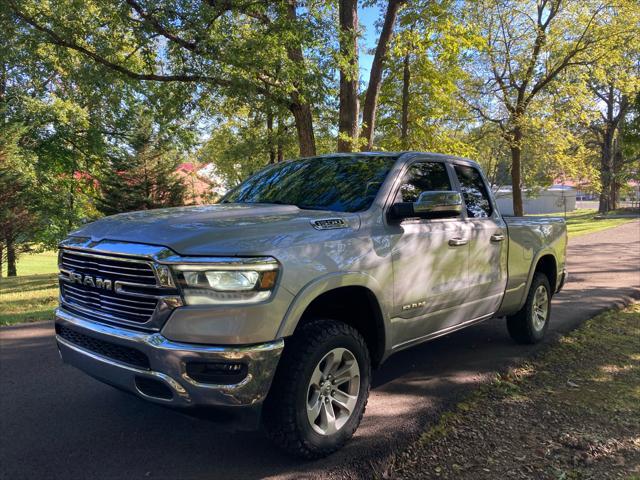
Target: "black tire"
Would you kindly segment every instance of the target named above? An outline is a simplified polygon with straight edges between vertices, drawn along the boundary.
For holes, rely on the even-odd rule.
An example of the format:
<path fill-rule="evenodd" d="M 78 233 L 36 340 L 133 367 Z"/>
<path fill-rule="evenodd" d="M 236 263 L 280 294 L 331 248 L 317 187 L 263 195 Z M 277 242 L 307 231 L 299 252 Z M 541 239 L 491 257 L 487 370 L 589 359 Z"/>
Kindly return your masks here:
<path fill-rule="evenodd" d="M 551 289 L 547 276 L 539 272 L 534 274 L 533 280 L 524 305 L 516 314 L 507 317 L 507 327 L 510 335 L 518 344 L 534 344 L 540 342 L 543 338 L 548 328 L 551 311 Z M 540 287 L 546 288 L 547 302 L 546 318 L 541 328 L 539 319 L 536 323 L 535 312 L 535 307 L 536 293 Z"/>
<path fill-rule="evenodd" d="M 298 331 L 286 343 L 285 349 L 263 410 L 263 423 L 271 439 L 284 451 L 295 456 L 311 459 L 324 457 L 341 448 L 353 435 L 359 425 L 365 410 L 370 388 L 371 370 L 370 356 L 364 339 L 355 329 L 341 322 L 323 319 L 313 321 L 300 327 Z M 336 348 L 347 349 L 357 361 L 360 373 L 358 395 L 356 403 L 344 425 L 332 434 L 320 434 L 314 430 L 307 416 L 307 406 L 309 391 L 309 383 L 313 373 L 327 354 Z M 352 380 L 354 385 L 358 384 L 357 380 Z"/>

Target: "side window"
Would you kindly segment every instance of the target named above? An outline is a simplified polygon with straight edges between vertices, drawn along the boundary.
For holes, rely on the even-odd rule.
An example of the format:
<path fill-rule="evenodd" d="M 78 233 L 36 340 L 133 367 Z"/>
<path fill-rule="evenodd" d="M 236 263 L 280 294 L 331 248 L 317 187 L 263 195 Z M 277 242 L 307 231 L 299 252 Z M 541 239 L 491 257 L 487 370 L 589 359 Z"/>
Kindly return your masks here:
<path fill-rule="evenodd" d="M 395 200 L 397 202 L 416 202 L 421 193 L 427 191 L 434 191 L 451 190 L 451 184 L 444 163 L 436 162 L 420 162 L 412 165 L 406 175 Z"/>
<path fill-rule="evenodd" d="M 480 173 L 476 168 L 462 165 L 454 165 L 455 171 L 460 184 L 463 197 L 465 201 L 468 217 L 475 218 L 489 217 L 492 213 L 492 209 L 489 195 Z"/>

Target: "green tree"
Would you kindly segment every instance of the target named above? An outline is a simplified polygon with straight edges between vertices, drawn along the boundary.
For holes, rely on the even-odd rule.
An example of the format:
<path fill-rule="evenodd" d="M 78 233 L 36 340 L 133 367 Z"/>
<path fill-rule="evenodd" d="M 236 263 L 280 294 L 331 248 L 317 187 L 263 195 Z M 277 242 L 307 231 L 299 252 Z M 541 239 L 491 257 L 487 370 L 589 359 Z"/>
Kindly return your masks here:
<path fill-rule="evenodd" d="M 132 81 L 182 84 L 192 98 L 205 107 L 209 98 L 223 96 L 252 99 L 259 95 L 289 110 L 295 121 L 301 155 L 313 155 L 315 151 L 312 109 L 315 92 L 323 91 L 324 76 L 319 63 L 307 61 L 305 55 L 314 56 L 324 45 L 318 40 L 323 31 L 323 4 L 309 4 L 305 10 L 299 9 L 295 0 L 279 2 L 217 2 L 213 1 L 189 2 L 129 0 L 112 3 L 90 1 L 81 3 L 65 0 L 44 4 L 40 2 L 3 0 L 12 12 L 39 40 L 71 51 Z"/>
<path fill-rule="evenodd" d="M 34 173 L 28 162 L 28 157 L 18 144 L 24 126 L 4 123 L 0 131 L 0 278 L 2 274 L 2 266 L 6 260 L 8 276 L 17 276 L 16 262 L 19 255 L 24 252 L 29 250 L 29 240 L 41 225 L 41 219 L 38 202 L 41 196 L 37 189 Z"/>
<path fill-rule="evenodd" d="M 108 166 L 108 170 L 101 180 L 102 197 L 98 200 L 98 207 L 102 213 L 108 215 L 123 212 L 183 205 L 184 201 L 185 186 L 175 172 L 177 167 L 183 159 L 172 145 L 172 138 L 163 134 L 147 115 L 142 114 L 138 126 L 129 143 L 131 153 L 112 159 Z"/>
<path fill-rule="evenodd" d="M 474 150 L 465 142 L 469 116 L 464 104 L 458 99 L 458 83 L 464 76 L 465 51 L 469 50 L 478 41 L 471 29 L 461 23 L 460 4 L 449 0 L 424 2 L 411 2 L 400 14 L 396 39 L 390 53 L 388 72 L 383 81 L 381 96 L 378 143 L 384 150 L 424 150 L 470 156 Z"/>
<path fill-rule="evenodd" d="M 5 46 L 0 52 L 1 93 L 0 100 L 4 123 L 23 125 L 18 143 L 29 167 L 33 172 L 38 191 L 42 193 L 39 203 L 39 213 L 48 220 L 29 239 L 42 248 L 53 247 L 83 220 L 97 218 L 96 200 L 100 195 L 100 184 L 97 180 L 114 159 L 126 158 L 131 151 L 131 137 L 139 122 L 139 112 L 144 110 L 165 133 L 170 129 L 175 148 L 187 153 L 200 133 L 193 127 L 200 119 L 190 103 L 194 93 L 180 84 L 134 81 L 95 62 L 88 62 L 85 55 L 52 42 L 43 42 L 41 34 L 34 34 L 33 28 L 6 9 L 0 12 L 1 35 Z"/>
<path fill-rule="evenodd" d="M 76 184 L 70 164 L 78 158 L 73 152 L 78 153 L 84 147 L 88 132 L 82 133 L 68 127 L 72 124 L 83 129 L 82 120 L 73 101 L 60 95 L 61 90 L 73 91 L 68 82 L 61 82 L 54 65 L 48 61 L 32 61 L 31 53 L 38 47 L 20 34 L 20 29 L 15 19 L 0 12 L 0 29 L 3 47 L 0 51 L 0 167 L 2 171 L 2 226 L 0 233 L 3 243 L 2 252 L 8 263 L 8 273 L 13 276 L 16 272 L 16 260 L 19 254 L 27 250 L 55 245 L 68 231 L 69 221 L 80 210 L 66 205 L 66 197 L 60 189 L 63 184 Z M 53 233 L 62 224 L 66 225 L 61 234 Z"/>
<path fill-rule="evenodd" d="M 620 1 L 608 2 L 596 0 L 542 0 L 530 1 L 481 0 L 469 3 L 470 17 L 487 43 L 478 51 L 472 69 L 474 75 L 470 90 L 469 105 L 482 121 L 497 123 L 511 151 L 511 173 L 514 214 L 523 215 L 522 191 L 523 147 L 526 140 L 525 131 L 536 103 L 566 70 L 595 62 L 594 52 L 614 49 L 623 44 L 625 31 L 611 28 L 613 17 L 625 15 L 636 7 L 633 2 Z"/>
<path fill-rule="evenodd" d="M 640 39 L 640 26 L 635 35 L 629 36 L 623 45 L 613 50 L 609 49 L 601 52 L 601 58 L 596 64 L 589 66 L 585 74 L 588 91 L 592 96 L 592 104 L 593 120 L 590 125 L 590 129 L 600 150 L 599 168 L 600 174 L 600 187 L 599 210 L 601 214 L 617 208 L 620 186 L 626 182 L 634 161 L 633 156 L 629 159 L 625 158 L 624 139 L 622 132 L 627 116 L 632 113 L 635 99 L 640 92 Z M 635 12 L 635 17 L 625 17 L 623 22 L 628 25 L 640 25 L 640 7 Z"/>
<path fill-rule="evenodd" d="M 621 130 L 623 156 L 627 161 L 630 166 L 630 171 L 635 177 L 635 181 L 640 181 L 640 93 L 637 93 L 631 105 L 629 113 L 626 117 Z"/>
<path fill-rule="evenodd" d="M 635 182 L 634 194 L 630 196 L 636 201 L 640 200 L 640 104 L 640 93 L 638 93 L 635 98 L 622 126 L 621 133 L 622 143 L 622 156 L 625 162 L 626 179 L 630 180 Z"/>
<path fill-rule="evenodd" d="M 359 30 L 358 17 L 358 2 L 354 0 L 338 0 L 338 38 L 339 48 L 336 55 L 339 74 L 339 97 L 338 138 L 337 151 L 342 152 L 351 152 L 359 146 L 362 151 L 369 151 L 373 149 L 374 132 L 382 80 L 388 58 L 388 52 L 393 36 L 398 13 L 407 0 L 390 0 L 381 3 L 386 4 L 382 19 L 382 28 L 375 48 L 367 85 L 364 95 L 364 104 L 362 114 L 362 131 L 359 137 L 359 103 L 358 92 L 359 88 L 358 35 Z M 379 2 L 372 1 L 365 4 L 375 4 Z"/>
<path fill-rule="evenodd" d="M 265 122 L 266 115 L 261 108 L 237 107 L 228 104 L 225 108 L 226 113 L 224 120 L 218 123 L 212 129 L 212 133 L 196 154 L 196 158 L 199 163 L 213 163 L 229 187 L 234 186 L 269 163 L 274 163 L 296 155 L 296 147 L 295 128 L 285 115 L 279 115 L 273 112 L 275 126 L 268 128 L 269 122 Z"/>

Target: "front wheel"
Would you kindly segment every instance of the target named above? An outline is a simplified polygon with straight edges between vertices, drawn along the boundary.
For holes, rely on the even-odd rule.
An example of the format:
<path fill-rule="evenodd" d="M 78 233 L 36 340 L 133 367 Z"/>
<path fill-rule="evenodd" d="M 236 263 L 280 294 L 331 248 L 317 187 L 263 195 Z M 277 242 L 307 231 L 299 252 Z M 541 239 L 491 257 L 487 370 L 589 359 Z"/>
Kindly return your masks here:
<path fill-rule="evenodd" d="M 551 309 L 551 289 L 547 276 L 541 273 L 535 273 L 524 305 L 521 310 L 512 316 L 507 317 L 507 325 L 510 336 L 518 343 L 525 344 L 533 344 L 542 340 L 548 328 L 549 320 Z"/>
<path fill-rule="evenodd" d="M 343 323 L 331 320 L 317 320 L 302 326 L 289 341 L 280 361 L 280 365 L 266 402 L 263 417 L 267 431 L 273 440 L 288 453 L 307 458 L 318 458 L 328 455 L 342 447 L 352 436 L 359 425 L 365 409 L 369 392 L 371 371 L 369 353 L 364 339 L 355 329 Z"/>

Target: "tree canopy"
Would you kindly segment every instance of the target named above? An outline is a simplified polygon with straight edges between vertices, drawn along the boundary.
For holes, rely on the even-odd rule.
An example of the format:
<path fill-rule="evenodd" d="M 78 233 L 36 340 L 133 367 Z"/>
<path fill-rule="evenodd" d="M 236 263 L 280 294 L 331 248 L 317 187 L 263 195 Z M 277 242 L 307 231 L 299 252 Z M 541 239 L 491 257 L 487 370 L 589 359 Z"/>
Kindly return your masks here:
<path fill-rule="evenodd" d="M 82 221 L 124 209 L 146 208 L 183 203 L 180 180 L 171 174 L 180 163 L 212 164 L 224 185 L 233 186 L 265 165 L 301 155 L 356 150 L 424 150 L 466 156 L 481 162 L 494 185 L 513 185 L 515 213 L 523 214 L 522 192 L 567 179 L 581 183 L 599 194 L 602 212 L 615 208 L 625 183 L 638 176 L 638 130 L 640 79 L 640 7 L 636 0 L 346 0 L 276 1 L 94 0 L 0 0 L 0 169 L 5 186 L 1 217 L 12 226 L 20 215 L 26 230 L 18 235 L 3 227 L 1 251 L 51 246 Z M 377 22 L 363 25 L 364 12 L 377 12 Z M 371 55 L 370 63 L 362 61 L 364 52 Z"/>

